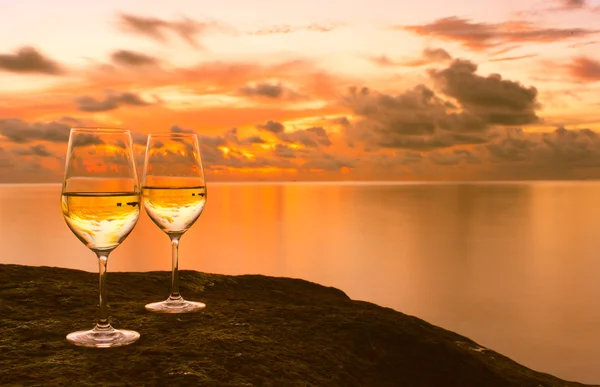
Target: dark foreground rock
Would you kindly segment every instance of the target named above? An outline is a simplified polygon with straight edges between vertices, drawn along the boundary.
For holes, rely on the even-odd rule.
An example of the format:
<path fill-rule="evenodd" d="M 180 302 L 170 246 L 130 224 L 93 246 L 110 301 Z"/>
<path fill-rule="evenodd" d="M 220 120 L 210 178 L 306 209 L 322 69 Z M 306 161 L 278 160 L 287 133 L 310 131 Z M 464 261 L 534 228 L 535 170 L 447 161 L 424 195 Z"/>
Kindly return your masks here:
<path fill-rule="evenodd" d="M 91 328 L 97 305 L 97 275 L 80 271 L 45 267 L 27 267 L 15 265 L 0 265 L 0 386 L 38 385 L 43 386 L 315 386 L 398 386 L 483 387 L 516 386 L 520 387 L 583 386 L 530 370 L 491 350 L 482 348 L 467 338 L 434 326 L 414 317 L 364 302 L 352 301 L 341 291 L 300 280 L 251 275 L 239 276 L 212 275 L 187 271 L 181 272 L 183 297 L 206 302 L 207 308 L 199 314 L 175 315 L 149 314 L 143 305 L 166 297 L 171 273 L 108 273 L 108 293 L 113 325 L 117 328 L 135 329 L 142 334 L 141 340 L 130 346 L 111 349 L 86 349 L 73 346 L 64 339 L 70 331 Z"/>

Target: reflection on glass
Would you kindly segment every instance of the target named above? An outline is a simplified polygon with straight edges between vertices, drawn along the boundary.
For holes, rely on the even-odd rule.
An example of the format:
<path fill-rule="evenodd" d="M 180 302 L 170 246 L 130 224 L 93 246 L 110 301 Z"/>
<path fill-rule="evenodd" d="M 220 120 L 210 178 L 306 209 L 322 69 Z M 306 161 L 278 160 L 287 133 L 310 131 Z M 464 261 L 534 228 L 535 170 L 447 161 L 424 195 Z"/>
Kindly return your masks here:
<path fill-rule="evenodd" d="M 78 239 L 97 255 L 99 263 L 99 278 L 100 312 L 96 326 L 91 330 L 70 333 L 67 337 L 68 341 L 78 346 L 106 348 L 127 345 L 136 341 L 141 336 L 135 331 L 114 329 L 109 322 L 108 309 L 106 297 L 106 275 L 108 255 L 126 238 L 136 225 L 140 214 L 140 193 L 134 161 L 130 134 L 128 130 L 105 129 L 71 129 L 66 161 L 65 177 L 62 189 L 61 207 L 64 218 L 68 226 Z"/>
<path fill-rule="evenodd" d="M 171 293 L 167 300 L 146 305 L 146 309 L 153 312 L 170 313 L 187 313 L 199 311 L 205 307 L 203 303 L 184 300 L 179 291 L 178 262 L 178 250 L 179 242 L 184 233 L 195 223 L 203 211 L 206 201 L 206 191 L 205 182 L 197 135 L 188 133 L 149 134 L 146 151 L 142 186 L 142 195 L 144 206 L 148 215 L 157 226 L 170 237 L 172 248 L 172 286 Z"/>

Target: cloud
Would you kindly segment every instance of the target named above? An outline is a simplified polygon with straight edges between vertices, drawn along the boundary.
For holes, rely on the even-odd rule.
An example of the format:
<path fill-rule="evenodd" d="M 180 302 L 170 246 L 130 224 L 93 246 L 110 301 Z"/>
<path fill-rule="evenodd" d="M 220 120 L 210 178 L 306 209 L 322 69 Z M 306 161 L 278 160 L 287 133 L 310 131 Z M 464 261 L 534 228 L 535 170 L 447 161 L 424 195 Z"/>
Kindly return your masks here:
<path fill-rule="evenodd" d="M 13 149 L 13 153 L 17 155 L 24 156 L 33 155 L 31 156 L 48 157 L 57 157 L 51 152 L 50 152 L 46 146 L 42 144 L 37 144 L 39 145 L 34 145 L 27 148 L 17 148 Z"/>
<path fill-rule="evenodd" d="M 527 54 L 518 56 L 505 57 L 495 58 L 489 59 L 490 62 L 512 61 L 516 60 L 525 59 L 536 57 L 539 55 L 537 54 Z"/>
<path fill-rule="evenodd" d="M 238 94 L 248 97 L 263 97 L 269 99 L 296 99 L 302 96 L 291 89 L 284 86 L 280 83 L 275 84 L 269 83 L 255 83 L 257 84 L 249 85 L 245 86 L 238 89 Z"/>
<path fill-rule="evenodd" d="M 227 142 L 232 144 L 245 146 L 249 146 L 255 144 L 263 144 L 267 142 L 259 136 L 251 136 L 246 138 L 240 139 L 238 136 L 238 128 L 233 128 L 225 132 L 224 138 Z"/>
<path fill-rule="evenodd" d="M 312 153 L 309 157 L 308 160 L 301 164 L 300 169 L 309 170 L 313 169 L 325 171 L 339 171 L 344 168 L 356 168 L 358 160 L 357 158 L 331 154 L 324 152 L 320 152 L 316 153 Z"/>
<path fill-rule="evenodd" d="M 299 144 L 307 147 L 314 148 L 318 147 L 321 145 L 328 147 L 332 144 L 328 134 L 322 127 L 313 127 L 309 128 L 288 132 L 280 132 L 276 134 L 277 138 L 281 141 L 292 144 Z"/>
<path fill-rule="evenodd" d="M 450 61 L 452 58 L 450 54 L 446 50 L 439 48 L 425 48 L 419 57 L 406 60 L 393 60 L 384 55 L 377 57 L 368 58 L 374 63 L 380 66 L 385 67 L 405 66 L 412 67 L 417 67 L 435 63 Z"/>
<path fill-rule="evenodd" d="M 527 133 L 520 129 L 506 130 L 505 134 L 499 137 L 485 147 L 491 155 L 491 160 L 496 163 L 508 164 L 535 167 L 542 167 L 546 169 L 548 174 L 553 169 L 561 173 L 578 168 L 600 168 L 600 134 L 589 129 L 568 130 L 562 126 L 552 132 L 546 133 Z"/>
<path fill-rule="evenodd" d="M 70 131 L 70 127 L 61 123 L 55 122 L 41 123 L 43 122 L 30 123 L 17 119 L 0 119 L 0 134 L 10 141 L 17 143 L 26 143 L 34 141 L 47 141 L 57 143 L 64 143 L 68 142 Z"/>
<path fill-rule="evenodd" d="M 446 41 L 458 42 L 464 47 L 471 50 L 478 51 L 509 44 L 530 42 L 541 43 L 551 43 L 568 40 L 586 38 L 595 34 L 599 31 L 582 28 L 546 28 L 537 26 L 529 22 L 517 21 L 493 24 L 489 23 L 476 23 L 469 20 L 457 17 L 446 17 L 430 23 L 421 25 L 397 26 L 393 29 L 409 31 L 421 36 L 431 37 Z"/>
<path fill-rule="evenodd" d="M 483 144 L 489 140 L 488 130 L 495 125 L 504 125 L 509 126 L 530 124 L 539 121 L 536 111 L 539 107 L 537 100 L 537 90 L 532 87 L 526 87 L 516 82 L 502 79 L 501 75 L 493 74 L 486 77 L 476 74 L 477 66 L 469 61 L 456 59 L 447 68 L 428 72 L 441 94 L 437 94 L 427 86 L 419 85 L 397 95 L 390 95 L 373 91 L 367 88 L 351 88 L 343 102 L 359 119 L 342 129 L 350 146 L 357 140 L 365 144 L 365 150 L 370 151 L 380 148 L 407 149 L 426 151 L 450 147 L 462 144 Z"/>
<path fill-rule="evenodd" d="M 475 164 L 479 164 L 482 162 L 479 156 L 472 151 L 467 149 L 461 148 L 456 148 L 446 151 L 435 151 L 431 152 L 428 156 L 428 160 L 435 164 L 439 165 L 450 166 L 457 165 L 462 163 Z"/>
<path fill-rule="evenodd" d="M 22 47 L 13 54 L 0 54 L 0 71 L 6 71 L 15 73 L 28 74 L 63 75 L 66 71 L 55 61 L 48 58 L 32 47 Z"/>
<path fill-rule="evenodd" d="M 294 159 L 298 156 L 296 156 L 296 151 L 287 145 L 282 144 L 278 143 L 273 150 L 273 154 L 275 157 L 290 158 Z"/>
<path fill-rule="evenodd" d="M 260 130 L 265 131 L 275 135 L 276 138 L 285 143 L 292 144 L 299 144 L 308 147 L 330 146 L 332 144 L 328 134 L 323 127 L 313 127 L 292 131 L 285 131 L 284 124 L 270 120 L 263 124 L 255 125 Z"/>
<path fill-rule="evenodd" d="M 294 26 L 286 25 L 274 26 L 262 29 L 255 30 L 248 33 L 251 35 L 265 35 L 288 34 L 302 31 L 315 32 L 330 32 L 343 26 L 343 24 L 339 23 L 335 23 L 327 25 L 313 23 L 309 25 L 303 26 Z"/>
<path fill-rule="evenodd" d="M 584 8 L 587 4 L 586 0 L 557 0 L 558 3 L 562 4 L 562 6 L 566 9 L 579 9 Z"/>
<path fill-rule="evenodd" d="M 157 18 L 138 16 L 130 14 L 119 14 L 118 25 L 123 31 L 144 36 L 162 43 L 167 42 L 167 31 L 174 34 L 194 48 L 202 48 L 197 39 L 197 37 L 214 30 L 223 31 L 231 31 L 231 28 L 219 23 L 213 21 L 209 22 L 199 22 L 189 18 L 173 21 L 169 21 Z"/>
<path fill-rule="evenodd" d="M 48 165 L 46 166 L 43 165 L 39 157 L 27 158 L 17 154 L 14 151 L 10 152 L 0 147 L 0 182 L 5 183 L 19 183 L 42 182 L 59 182 L 62 178 L 62 170 L 58 158 L 53 158 L 55 159 L 48 164 L 49 157 L 42 157 L 47 160 L 43 163 Z M 49 164 L 54 166 L 54 168 L 49 168 Z"/>
<path fill-rule="evenodd" d="M 103 67 L 93 67 L 88 70 L 85 85 L 74 85 L 65 89 L 76 94 L 83 86 L 87 90 L 127 90 L 134 82 L 137 89 L 169 89 L 180 88 L 185 92 L 200 95 L 214 94 L 240 96 L 240 88 L 246 87 L 245 91 L 255 94 L 265 92 L 277 95 L 277 86 L 284 89 L 279 98 L 263 97 L 257 98 L 257 102 L 278 102 L 284 99 L 293 101 L 310 97 L 321 100 L 332 100 L 338 98 L 339 84 L 347 84 L 347 80 L 340 76 L 331 74 L 317 67 L 314 61 L 302 60 L 289 60 L 268 64 L 262 64 L 255 61 L 224 61 L 217 60 L 202 62 L 189 67 L 180 67 L 169 69 L 158 66 L 148 67 L 146 71 L 136 71 L 139 68 L 132 68 L 136 73 L 121 71 L 115 66 L 108 70 Z M 291 89 L 289 85 L 302 85 L 302 95 Z M 274 86 L 271 91 L 264 87 L 256 88 L 257 84 Z"/>
<path fill-rule="evenodd" d="M 256 125 L 257 129 L 266 131 L 277 134 L 283 132 L 285 129 L 283 124 L 270 120 L 263 124 Z"/>
<path fill-rule="evenodd" d="M 155 65 L 159 62 L 156 58 L 140 53 L 132 51 L 126 50 L 119 50 L 112 53 L 111 58 L 113 62 L 120 65 L 136 67 L 141 66 L 148 66 Z"/>
<path fill-rule="evenodd" d="M 581 56 L 580 56 L 573 59 L 571 63 L 565 66 L 570 75 L 575 79 L 581 81 L 590 81 L 594 82 L 596 81 L 600 81 L 600 61 L 595 60 Z"/>
<path fill-rule="evenodd" d="M 577 42 L 570 45 L 569 44 L 569 48 L 578 48 L 587 46 L 592 45 L 598 44 L 598 41 L 588 41 L 584 42 Z"/>
<path fill-rule="evenodd" d="M 538 121 L 536 110 L 540 107 L 537 101 L 538 90 L 533 87 L 526 87 L 517 82 L 505 80 L 498 74 L 493 74 L 486 77 L 476 74 L 477 65 L 469 61 L 457 59 L 449 67 L 443 70 L 434 70 L 429 73 L 445 95 L 455 98 L 462 106 L 475 116 L 483 119 L 487 124 L 514 125 L 532 124 Z"/>
<path fill-rule="evenodd" d="M 544 14 L 571 12 L 578 11 L 599 12 L 600 6 L 592 6 L 588 0 L 550 0 L 551 5 L 546 2 L 539 3 L 540 7 L 535 7 L 529 10 L 517 12 L 516 16 L 523 18 L 539 16 L 544 16 Z"/>
<path fill-rule="evenodd" d="M 218 171 L 224 168 L 265 168 L 272 167 L 290 170 L 305 170 L 338 171 L 342 168 L 354 168 L 357 163 L 357 158 L 348 156 L 331 154 L 321 149 L 320 145 L 330 146 L 331 142 L 326 131 L 320 127 L 275 134 L 276 138 L 287 143 L 277 143 L 269 150 L 251 147 L 256 144 L 265 144 L 265 140 L 257 136 L 252 136 L 240 138 L 237 128 L 228 129 L 223 135 L 210 136 L 199 135 L 202 157 L 205 167 L 213 171 Z M 173 126 L 170 131 L 177 132 L 195 132 L 194 130 Z M 292 147 L 287 144 L 302 144 L 305 148 Z"/>
<path fill-rule="evenodd" d="M 122 106 L 146 106 L 151 105 L 151 103 L 144 101 L 141 97 L 136 94 L 127 92 L 121 93 L 116 93 L 108 92 L 105 98 L 101 100 L 88 96 L 77 97 L 75 100 L 78 110 L 86 112 L 103 112 L 117 109 Z"/>

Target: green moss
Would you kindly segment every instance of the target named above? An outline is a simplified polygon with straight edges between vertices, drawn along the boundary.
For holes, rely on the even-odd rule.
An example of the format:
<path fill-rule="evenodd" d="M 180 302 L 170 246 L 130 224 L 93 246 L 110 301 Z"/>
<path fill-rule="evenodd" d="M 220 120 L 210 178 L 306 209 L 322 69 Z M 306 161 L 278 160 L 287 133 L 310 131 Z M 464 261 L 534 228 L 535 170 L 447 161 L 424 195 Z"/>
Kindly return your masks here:
<path fill-rule="evenodd" d="M 182 315 L 162 315 L 145 312 L 144 304 L 166 298 L 170 282 L 170 272 L 136 273 L 108 273 L 108 294 L 113 326 L 120 328 L 135 329 L 142 335 L 139 341 L 127 347 L 108 349 L 90 349 L 74 347 L 65 340 L 65 334 L 75 330 L 92 328 L 97 308 L 97 274 L 65 269 L 0 264 L 0 386 L 38 385 L 43 386 L 75 385 L 80 386 L 299 386 L 411 386 L 415 387 L 436 386 L 514 386 L 525 387 L 580 386 L 528 369 L 489 349 L 483 348 L 466 338 L 395 311 L 368 303 L 350 300 L 342 291 L 300 280 L 259 276 L 224 276 L 185 271 L 181 272 L 181 292 L 187 299 L 204 301 L 208 306 L 202 313 Z"/>

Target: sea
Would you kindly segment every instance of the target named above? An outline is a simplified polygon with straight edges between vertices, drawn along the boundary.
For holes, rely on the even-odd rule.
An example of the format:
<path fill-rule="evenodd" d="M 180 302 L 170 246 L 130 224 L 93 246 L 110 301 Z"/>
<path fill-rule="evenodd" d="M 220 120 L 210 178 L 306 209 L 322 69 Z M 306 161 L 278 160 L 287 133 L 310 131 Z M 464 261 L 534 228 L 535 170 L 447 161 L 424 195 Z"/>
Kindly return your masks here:
<path fill-rule="evenodd" d="M 208 183 L 206 210 L 180 241 L 180 269 L 233 275 L 250 274 L 299 278 L 340 289 L 353 299 L 367 301 L 414 316 L 467 337 L 530 368 L 569 380 L 600 385 L 600 181 L 558 182 L 534 182 L 458 183 L 333 182 L 245 183 Z M 14 185 L 0 185 L 0 263 L 60 267 L 98 272 L 96 256 L 81 243 L 66 226 L 60 210 L 60 185 Z M 171 270 L 170 241 L 143 213 L 131 235 L 109 256 L 108 272 Z M 169 283 L 164 283 L 163 296 L 168 294 Z"/>

